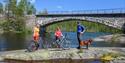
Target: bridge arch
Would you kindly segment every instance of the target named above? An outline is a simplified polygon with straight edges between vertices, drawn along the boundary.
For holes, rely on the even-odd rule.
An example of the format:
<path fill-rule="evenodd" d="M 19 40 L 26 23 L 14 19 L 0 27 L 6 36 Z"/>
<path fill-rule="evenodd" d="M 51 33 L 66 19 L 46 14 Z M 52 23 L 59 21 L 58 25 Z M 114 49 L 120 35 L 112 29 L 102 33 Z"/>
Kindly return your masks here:
<path fill-rule="evenodd" d="M 65 19 L 58 21 L 52 21 L 46 24 L 44 23 L 45 24 L 40 27 L 45 29 L 44 32 L 47 32 L 45 31 L 50 32 L 51 32 L 55 31 L 56 27 L 54 28 L 50 28 L 52 27 L 48 25 L 50 25 L 62 22 L 72 22 L 70 21 L 74 22 L 72 21 L 77 22 L 77 21 L 84 22 L 85 20 L 85 23 L 89 22 L 87 23 L 91 22 L 89 23 L 91 24 L 87 26 L 86 25 L 83 26 L 86 26 L 88 33 L 89 32 L 105 32 L 114 33 L 118 33 L 116 32 L 121 33 L 122 31 L 121 30 L 111 26 L 109 26 L 99 22 L 92 21 L 88 21 L 84 19 L 75 19 L 71 18 L 73 19 L 68 18 L 70 19 Z M 74 31 L 77 29 L 75 28 L 76 29 L 71 29 L 66 27 L 65 25 L 66 24 L 62 25 L 61 26 L 62 31 L 67 31 L 65 30 L 70 31 Z M 100 27 L 100 24 L 102 28 L 98 27 L 100 28 L 99 30 L 97 26 L 99 25 Z M 96 27 L 91 26 L 89 26 L 93 23 L 94 26 Z M 74 27 L 72 25 L 71 23 L 71 27 Z M 95 22 L 97 24 L 94 25 Z M 77 24 L 77 23 L 76 22 L 76 24 Z M 83 23 L 82 22 L 82 24 L 83 24 Z M 59 26 L 60 26 L 60 25 L 59 24 Z M 76 25 L 75 26 L 76 28 Z M 48 28 L 48 26 L 49 26 L 49 27 Z M 64 26 L 64 27 L 63 28 L 63 26 Z M 50 29 L 52 30 L 49 30 Z M 68 29 L 70 30 L 67 30 Z"/>
<path fill-rule="evenodd" d="M 44 22 L 40 21 L 42 22 L 41 25 L 42 26 L 49 26 L 49 25 L 61 22 L 69 21 L 69 20 L 82 21 L 90 22 L 95 23 L 101 24 L 109 27 L 119 29 L 117 28 L 112 26 L 106 23 L 105 20 L 101 20 L 97 19 L 95 20 L 91 18 L 84 17 L 84 18 L 82 17 L 76 18 L 77 17 L 73 18 L 75 17 L 72 17 L 68 18 L 62 18 L 64 19 L 59 18 L 51 19 L 48 21 L 42 21 Z"/>

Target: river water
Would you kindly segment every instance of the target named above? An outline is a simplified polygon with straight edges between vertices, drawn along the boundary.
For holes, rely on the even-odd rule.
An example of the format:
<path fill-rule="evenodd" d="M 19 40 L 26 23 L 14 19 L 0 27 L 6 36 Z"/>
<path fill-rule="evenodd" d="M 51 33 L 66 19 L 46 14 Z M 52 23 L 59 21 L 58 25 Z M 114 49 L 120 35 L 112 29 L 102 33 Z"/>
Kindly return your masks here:
<path fill-rule="evenodd" d="M 32 38 L 32 34 L 28 35 L 21 34 L 11 33 L 3 33 L 5 34 L 1 34 L 0 37 L 0 51 L 6 51 L 13 50 L 26 49 L 30 42 L 31 42 Z M 119 43 L 115 44 L 117 43 L 103 42 L 93 42 L 90 47 L 125 47 L 123 44 L 117 44 Z M 76 32 L 63 32 L 63 35 L 66 35 L 67 33 L 67 39 L 68 37 L 71 42 L 71 46 L 69 47 L 74 48 L 76 48 L 78 45 L 77 37 Z M 106 35 L 110 35 L 111 33 L 96 32 L 87 32 L 83 35 L 82 39 L 83 37 L 83 41 L 84 40 L 97 37 Z M 46 33 L 44 37 L 43 36 L 41 40 L 40 38 L 40 46 L 41 44 L 40 48 L 44 48 L 42 46 L 43 42 L 46 42 L 48 44 L 54 40 L 54 33 Z M 47 46 L 45 47 L 47 47 L 51 46 L 49 45 Z"/>
<path fill-rule="evenodd" d="M 30 42 L 31 44 L 32 38 L 32 34 L 26 35 L 22 34 L 10 33 L 3 33 L 5 34 L 1 34 L 0 37 L 0 52 L 2 51 L 17 50 L 22 49 L 26 49 L 28 46 Z M 55 58 L 54 60 L 42 61 L 31 61 L 33 62 L 29 61 L 25 62 L 26 61 L 15 61 L 17 60 L 4 61 L 1 63 L 110 63 L 106 61 L 96 60 L 94 59 L 90 60 L 92 59 L 82 60 L 71 60 L 67 59 L 69 60 L 63 59 L 65 60 L 59 59 L 61 60 L 57 59 L 57 61 Z M 40 41 L 40 48 L 43 48 L 43 46 L 48 47 L 52 44 L 50 43 L 54 41 L 54 33 L 45 33 L 47 34 L 42 34 L 39 43 Z M 125 47 L 124 44 L 113 43 L 111 42 L 112 43 L 108 42 L 93 42 L 90 47 Z M 71 46 L 69 47 L 74 48 L 76 48 L 78 45 L 77 37 L 76 32 L 63 32 L 64 37 L 66 34 L 67 36 L 67 37 L 70 41 L 71 42 Z M 86 32 L 82 37 L 83 41 L 84 40 L 92 38 L 95 38 L 101 36 L 110 35 L 111 33 L 95 32 Z M 49 46 L 44 46 L 47 45 Z"/>

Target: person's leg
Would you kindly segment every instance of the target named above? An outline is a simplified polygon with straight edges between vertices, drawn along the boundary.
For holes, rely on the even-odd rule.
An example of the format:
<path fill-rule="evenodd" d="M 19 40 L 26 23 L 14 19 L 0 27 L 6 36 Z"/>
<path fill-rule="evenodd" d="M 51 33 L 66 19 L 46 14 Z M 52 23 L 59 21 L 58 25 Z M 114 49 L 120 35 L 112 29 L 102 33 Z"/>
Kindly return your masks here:
<path fill-rule="evenodd" d="M 60 48 L 60 39 L 58 38 L 56 42 L 57 42 L 57 47 Z"/>
<path fill-rule="evenodd" d="M 86 45 L 86 49 L 88 49 L 88 44 L 89 46 L 88 42 Z"/>
<path fill-rule="evenodd" d="M 35 51 L 36 47 L 36 36 L 33 36 L 33 41 L 34 45 L 32 45 L 32 51 Z"/>
<path fill-rule="evenodd" d="M 36 49 L 37 51 L 39 47 L 39 43 L 36 43 Z"/>
<path fill-rule="evenodd" d="M 34 44 L 35 44 L 33 48 L 34 51 L 38 49 L 39 47 L 39 42 L 38 44 L 39 38 L 39 36 L 34 36 Z"/>
<path fill-rule="evenodd" d="M 57 46 L 55 47 L 60 48 L 59 42 L 59 38 L 55 36 L 56 41 L 55 39 L 56 45 Z"/>
<path fill-rule="evenodd" d="M 39 36 L 37 36 L 36 39 L 36 50 L 38 50 L 39 46 L 39 42 L 38 44 L 39 40 Z"/>
<path fill-rule="evenodd" d="M 79 44 L 77 48 L 80 49 L 80 40 L 81 42 L 80 37 L 80 33 L 77 32 L 77 36 L 78 42 Z"/>

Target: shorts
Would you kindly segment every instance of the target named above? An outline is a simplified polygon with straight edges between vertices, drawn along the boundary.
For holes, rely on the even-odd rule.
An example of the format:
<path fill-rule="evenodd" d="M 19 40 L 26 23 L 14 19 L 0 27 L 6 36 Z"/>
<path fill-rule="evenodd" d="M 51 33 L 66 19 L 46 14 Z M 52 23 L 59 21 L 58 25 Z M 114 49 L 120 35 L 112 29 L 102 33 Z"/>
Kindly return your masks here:
<path fill-rule="evenodd" d="M 32 38 L 36 41 L 40 40 L 39 39 L 39 36 L 35 36 Z"/>

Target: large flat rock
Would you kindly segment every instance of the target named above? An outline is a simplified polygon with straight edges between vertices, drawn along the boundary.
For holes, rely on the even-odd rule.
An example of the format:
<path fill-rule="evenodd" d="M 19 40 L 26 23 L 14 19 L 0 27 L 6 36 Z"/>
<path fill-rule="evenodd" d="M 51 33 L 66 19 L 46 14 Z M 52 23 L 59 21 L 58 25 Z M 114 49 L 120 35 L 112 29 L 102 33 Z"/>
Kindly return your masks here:
<path fill-rule="evenodd" d="M 95 47 L 91 47 L 88 49 L 83 49 L 79 50 L 79 49 L 72 48 L 65 50 L 56 48 L 50 49 L 40 49 L 36 51 L 32 52 L 25 52 L 25 50 L 19 50 L 11 51 L 1 52 L 0 54 L 0 58 L 1 60 L 6 59 L 22 60 L 27 60 L 25 61 L 30 60 L 42 60 L 57 59 L 92 59 L 101 57 L 103 54 L 108 53 L 114 53 L 121 54 L 119 53 L 124 54 L 125 52 L 122 50 L 125 50 L 125 48 L 117 48 L 113 47 L 115 48 L 111 47 L 113 48 L 107 47 L 98 47 L 100 48 Z"/>
<path fill-rule="evenodd" d="M 125 34 L 115 34 L 113 35 L 107 35 L 94 38 L 93 41 L 98 41 L 99 43 L 99 41 L 112 42 L 121 43 L 125 44 Z"/>

